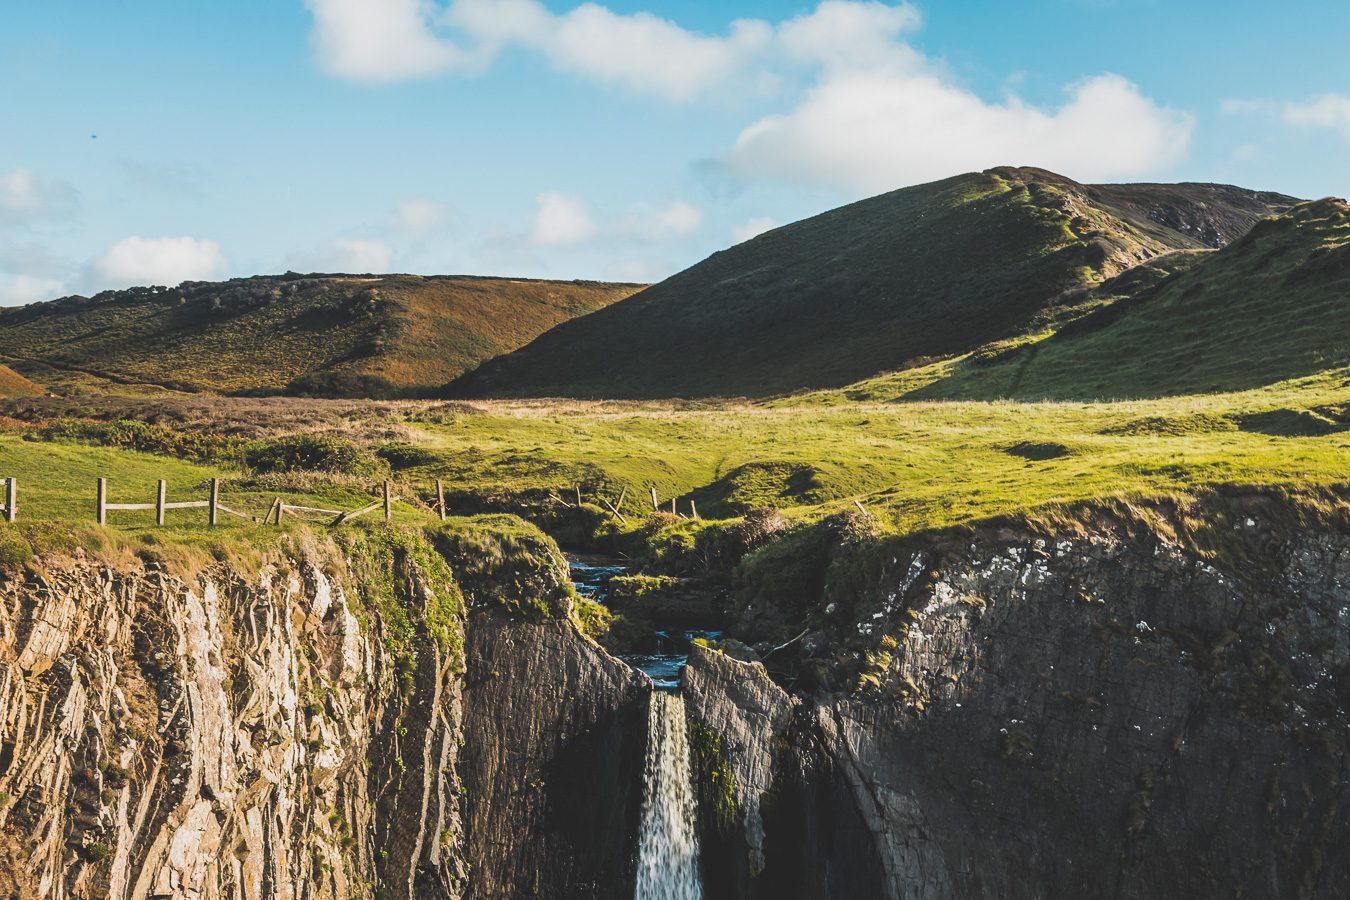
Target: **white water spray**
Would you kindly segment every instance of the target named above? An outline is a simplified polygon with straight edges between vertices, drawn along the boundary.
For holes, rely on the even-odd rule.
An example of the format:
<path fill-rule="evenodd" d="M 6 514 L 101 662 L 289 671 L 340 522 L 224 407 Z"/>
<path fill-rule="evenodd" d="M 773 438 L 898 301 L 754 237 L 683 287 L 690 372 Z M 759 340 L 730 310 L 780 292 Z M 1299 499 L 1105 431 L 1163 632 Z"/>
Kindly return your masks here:
<path fill-rule="evenodd" d="M 691 777 L 690 753 L 683 699 L 678 694 L 656 691 L 651 698 L 635 900 L 702 900 L 699 872 L 699 848 L 695 821 L 696 804 Z"/>

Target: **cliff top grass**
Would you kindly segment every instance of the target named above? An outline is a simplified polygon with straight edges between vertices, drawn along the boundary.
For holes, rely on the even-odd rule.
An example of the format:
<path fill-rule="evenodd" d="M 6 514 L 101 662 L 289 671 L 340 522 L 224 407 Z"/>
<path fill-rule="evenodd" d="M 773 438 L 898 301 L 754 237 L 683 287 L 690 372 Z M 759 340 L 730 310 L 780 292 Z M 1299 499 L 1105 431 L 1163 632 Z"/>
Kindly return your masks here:
<path fill-rule="evenodd" d="M 627 523 L 611 522 L 617 530 L 637 530 L 649 517 L 653 487 L 666 510 L 672 497 L 685 516 L 694 502 L 704 518 L 733 517 L 755 508 L 775 506 L 796 520 L 818 519 L 861 502 L 886 530 L 905 533 L 1102 498 L 1161 496 L 1226 485 L 1317 486 L 1350 481 L 1350 369 L 1342 368 L 1253 390 L 1123 402 L 928 402 L 804 405 L 536 402 L 347 404 L 327 427 L 388 462 L 399 496 L 398 521 L 428 523 L 434 479 L 443 479 L 455 512 L 523 509 L 550 494 L 573 503 L 579 485 L 589 512 L 611 518 L 600 500 L 619 501 Z M 170 500 L 203 498 L 208 478 L 223 477 L 222 502 L 260 514 L 278 493 L 289 502 L 344 510 L 369 503 L 380 478 L 298 473 L 261 475 L 234 459 L 206 462 L 81 443 L 24 440 L 31 423 L 0 427 L 0 477 L 19 477 L 21 521 L 93 522 L 94 478 L 107 474 L 113 500 L 152 500 L 157 477 L 169 480 Z M 202 510 L 172 511 L 169 530 L 199 528 Z M 114 527 L 141 530 L 150 525 L 149 513 L 113 513 Z M 313 427 L 327 405 L 308 409 L 293 410 Z M 163 400 L 157 417 L 172 424 L 176 415 L 173 400 Z M 252 527 L 229 519 L 224 528 Z M 199 415 L 194 428 L 209 427 Z M 248 415 L 240 405 L 230 416 Z"/>

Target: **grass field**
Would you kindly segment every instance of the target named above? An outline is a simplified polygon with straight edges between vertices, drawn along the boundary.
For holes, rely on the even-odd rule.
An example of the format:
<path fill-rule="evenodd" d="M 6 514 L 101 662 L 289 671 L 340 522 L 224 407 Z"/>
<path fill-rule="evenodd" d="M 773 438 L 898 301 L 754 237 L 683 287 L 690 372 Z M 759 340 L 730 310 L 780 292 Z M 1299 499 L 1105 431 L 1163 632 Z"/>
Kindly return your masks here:
<path fill-rule="evenodd" d="M 1117 403 L 913 402 L 813 406 L 697 405 L 498 401 L 469 404 L 387 403 L 320 405 L 293 411 L 312 430 L 329 430 L 373 447 L 412 446 L 392 472 L 400 494 L 413 499 L 399 513 L 407 521 L 430 517 L 426 501 L 438 477 L 454 495 L 493 498 L 500 507 L 535 490 L 570 499 L 579 485 L 590 502 L 627 491 L 622 510 L 632 522 L 650 509 L 649 491 L 655 488 L 664 506 L 674 496 L 682 513 L 693 500 L 705 517 L 729 516 L 769 505 L 800 519 L 816 519 L 860 501 L 890 530 L 907 532 L 1108 496 L 1138 497 L 1191 492 L 1205 486 L 1234 484 L 1317 485 L 1350 481 L 1350 370 L 1342 369 L 1253 391 Z M 261 512 L 278 493 L 291 502 L 341 509 L 360 506 L 374 495 L 379 478 L 302 476 L 262 479 L 233 462 L 211 465 L 105 447 L 27 441 L 15 427 L 0 435 L 0 476 L 19 476 L 23 519 L 92 520 L 94 478 L 112 475 L 110 493 L 118 500 L 153 499 L 155 478 L 169 480 L 171 498 L 204 496 L 206 479 L 225 476 L 224 503 Z M 148 523 L 148 514 L 121 513 L 113 524 L 136 528 Z M 234 401 L 229 420 L 248 419 L 248 401 Z M 173 520 L 190 524 L 200 511 L 177 513 Z M 275 401 L 257 401 L 260 416 L 266 412 Z M 195 428 L 205 420 L 198 408 Z"/>

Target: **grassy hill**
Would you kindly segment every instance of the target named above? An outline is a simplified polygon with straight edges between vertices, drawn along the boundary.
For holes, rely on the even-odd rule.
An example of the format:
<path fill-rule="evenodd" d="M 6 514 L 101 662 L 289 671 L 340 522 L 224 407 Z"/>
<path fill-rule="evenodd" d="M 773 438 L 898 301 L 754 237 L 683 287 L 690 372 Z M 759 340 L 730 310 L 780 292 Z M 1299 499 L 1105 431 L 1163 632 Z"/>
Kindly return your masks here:
<path fill-rule="evenodd" d="M 1350 205 L 1330 199 L 1299 205 L 1286 214 L 1259 223 L 1249 234 L 1222 250 L 1208 254 L 1161 257 L 1153 265 L 1132 270 L 1092 293 L 1066 318 L 1025 339 L 988 347 L 968 356 L 871 379 L 836 393 L 835 400 L 958 399 L 1088 400 L 1141 398 L 1242 390 L 1350 365 Z M 829 400 L 828 392 L 812 400 Z"/>
<path fill-rule="evenodd" d="M 4 365 L 0 365 L 0 398 L 15 398 L 39 395 L 43 392 L 40 387 Z"/>
<path fill-rule="evenodd" d="M 958 354 L 1027 330 L 1036 315 L 1082 301 L 1085 292 L 1140 263 L 1171 252 L 1219 247 L 1244 234 L 1258 219 L 1289 208 L 1294 198 L 1213 184 L 1084 186 L 1043 170 L 1001 168 L 896 191 L 786 226 L 739 245 L 599 313 L 565 323 L 507 357 L 491 361 L 448 388 L 454 396 L 543 396 L 651 398 L 686 396 L 761 396 L 815 387 L 840 386 L 920 360 Z"/>
<path fill-rule="evenodd" d="M 635 292 L 637 285 L 462 277 L 291 275 L 237 279 L 220 283 L 186 283 L 176 288 L 138 288 L 0 310 L 0 331 L 7 335 L 0 361 L 54 390 L 147 393 L 169 390 L 233 393 L 291 393 L 327 396 L 392 396 L 427 392 L 490 357 L 515 349 L 562 321 L 600 309 Z"/>

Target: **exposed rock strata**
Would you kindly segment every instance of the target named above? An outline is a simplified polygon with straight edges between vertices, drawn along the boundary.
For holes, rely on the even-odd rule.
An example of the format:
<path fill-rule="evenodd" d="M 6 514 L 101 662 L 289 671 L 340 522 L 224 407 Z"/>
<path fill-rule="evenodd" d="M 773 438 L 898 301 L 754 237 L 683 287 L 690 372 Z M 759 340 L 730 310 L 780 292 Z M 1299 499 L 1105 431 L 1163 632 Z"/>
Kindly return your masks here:
<path fill-rule="evenodd" d="M 565 614 L 534 623 L 513 622 L 491 609 L 466 609 L 446 563 L 413 534 L 382 556 L 359 542 L 345 549 L 285 547 L 248 575 L 223 564 L 177 575 L 152 562 L 110 564 L 87 557 L 36 560 L 22 572 L 0 572 L 0 896 L 22 898 L 483 898 L 504 896 L 501 885 L 545 884 L 555 874 L 605 882 L 610 897 L 626 876 L 627 831 L 620 820 L 630 776 L 621 760 L 635 740 L 622 729 L 647 685 L 581 635 Z M 571 803 L 580 784 L 599 790 L 605 805 Z M 500 843 L 509 839 L 524 846 L 511 853 Z"/>
<path fill-rule="evenodd" d="M 716 896 L 949 898 L 1118 897 L 1340 897 L 1350 893 L 1350 862 L 1340 850 L 1350 841 L 1350 535 L 1342 524 L 1289 527 L 1288 510 L 1253 501 L 1249 512 L 1222 517 L 1214 552 L 1201 554 L 1161 521 L 1152 533 L 1103 520 L 1066 539 L 1048 540 L 1029 529 L 1008 529 L 934 541 L 894 554 L 866 595 L 833 611 L 802 643 L 829 651 L 851 633 L 875 638 L 873 654 L 860 665 L 857 690 L 794 700 L 751 666 L 699 649 L 691 657 L 686 687 L 692 716 L 719 735 L 734 785 L 737 825 L 720 839 L 728 859 Z"/>

